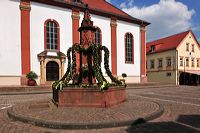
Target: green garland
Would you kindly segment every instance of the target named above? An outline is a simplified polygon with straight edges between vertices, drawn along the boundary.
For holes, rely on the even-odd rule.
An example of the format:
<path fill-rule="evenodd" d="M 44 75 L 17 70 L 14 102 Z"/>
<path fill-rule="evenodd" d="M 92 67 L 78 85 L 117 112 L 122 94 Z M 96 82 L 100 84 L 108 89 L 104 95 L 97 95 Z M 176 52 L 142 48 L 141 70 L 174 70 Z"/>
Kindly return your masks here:
<path fill-rule="evenodd" d="M 79 77 L 78 83 L 79 85 L 82 81 L 82 74 L 83 73 L 77 74 L 76 69 L 76 54 L 77 52 L 84 55 L 87 55 L 88 67 L 88 72 L 87 76 L 90 77 L 90 80 L 95 76 L 102 91 L 102 84 L 103 86 L 103 87 L 108 83 L 106 79 L 104 77 L 101 68 L 101 52 L 103 49 L 104 53 L 104 66 L 107 74 L 113 82 L 114 82 L 118 85 L 120 85 L 123 83 L 113 76 L 109 68 L 109 51 L 107 47 L 94 44 L 90 44 L 88 48 L 86 49 L 80 45 L 78 44 L 74 44 L 73 46 L 69 48 L 67 52 L 68 66 L 67 70 L 63 77 L 59 80 L 53 83 L 52 86 L 53 89 L 62 89 L 64 85 L 67 86 L 70 80 L 74 80 L 75 82 L 75 78 Z M 80 68 L 82 73 L 82 69 L 84 68 Z M 92 81 L 89 81 L 89 83 L 92 83 Z M 71 55 L 70 55 L 72 52 L 72 58 Z M 107 88 L 109 87 L 104 87 Z"/>
<path fill-rule="evenodd" d="M 109 51 L 107 47 L 103 46 L 102 45 L 102 49 L 104 52 L 104 65 L 107 75 L 109 76 L 112 81 L 113 82 L 114 82 L 119 85 L 123 84 L 122 83 L 122 82 L 118 80 L 118 79 L 113 76 L 109 68 Z"/>

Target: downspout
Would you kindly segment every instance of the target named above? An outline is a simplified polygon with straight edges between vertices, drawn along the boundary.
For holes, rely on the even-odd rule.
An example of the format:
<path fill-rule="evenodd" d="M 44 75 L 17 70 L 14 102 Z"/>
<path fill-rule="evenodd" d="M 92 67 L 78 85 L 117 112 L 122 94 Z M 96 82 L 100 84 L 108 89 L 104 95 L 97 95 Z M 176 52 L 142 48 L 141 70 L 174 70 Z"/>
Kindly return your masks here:
<path fill-rule="evenodd" d="M 175 72 L 176 70 L 176 85 L 179 85 L 179 77 L 178 64 L 178 50 L 176 48 L 176 58 L 175 56 L 176 60 L 176 65 L 175 70 L 176 68 Z"/>

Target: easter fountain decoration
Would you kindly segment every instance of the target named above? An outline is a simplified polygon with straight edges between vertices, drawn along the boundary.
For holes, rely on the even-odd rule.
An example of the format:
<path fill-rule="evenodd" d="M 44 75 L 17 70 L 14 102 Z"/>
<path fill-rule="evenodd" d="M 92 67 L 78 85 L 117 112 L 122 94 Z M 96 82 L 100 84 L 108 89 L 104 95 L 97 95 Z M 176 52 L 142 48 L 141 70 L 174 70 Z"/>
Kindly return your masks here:
<path fill-rule="evenodd" d="M 87 4 L 84 13 L 84 17 L 82 21 L 81 26 L 78 30 L 80 33 L 80 44 L 75 44 L 67 50 L 68 67 L 65 74 L 60 80 L 56 81 L 52 84 L 53 94 L 53 100 L 55 104 L 59 107 L 100 107 L 104 108 L 119 104 L 123 102 L 127 99 L 125 88 L 125 84 L 124 84 L 115 77 L 112 74 L 109 68 L 109 52 L 108 47 L 95 44 L 95 33 L 96 29 L 93 25 L 93 21 L 91 21 L 91 18 Z M 104 67 L 108 76 L 111 80 L 110 84 L 103 75 L 101 68 L 101 56 L 104 51 Z"/>

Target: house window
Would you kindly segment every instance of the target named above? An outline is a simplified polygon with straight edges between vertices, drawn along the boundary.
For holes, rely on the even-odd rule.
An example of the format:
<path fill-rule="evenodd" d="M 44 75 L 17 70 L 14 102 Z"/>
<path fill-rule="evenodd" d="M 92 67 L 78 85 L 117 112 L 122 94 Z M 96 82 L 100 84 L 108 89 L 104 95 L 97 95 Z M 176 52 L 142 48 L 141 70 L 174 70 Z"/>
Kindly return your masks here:
<path fill-rule="evenodd" d="M 148 69 L 148 61 L 146 59 L 146 69 Z"/>
<path fill-rule="evenodd" d="M 133 35 L 130 33 L 126 33 L 125 38 L 125 52 L 126 50 L 125 54 L 126 52 L 125 57 L 126 63 L 133 63 L 133 44 L 134 40 L 133 39 Z"/>
<path fill-rule="evenodd" d="M 183 57 L 180 57 L 180 66 L 183 66 Z"/>
<path fill-rule="evenodd" d="M 194 52 L 194 44 L 192 44 L 192 52 Z"/>
<path fill-rule="evenodd" d="M 186 46 L 186 51 L 189 51 L 189 43 L 187 43 Z"/>
<path fill-rule="evenodd" d="M 158 59 L 158 68 L 162 68 L 163 66 L 163 60 L 162 59 Z"/>
<path fill-rule="evenodd" d="M 172 76 L 171 75 L 171 73 L 169 72 L 165 75 L 168 77 Z"/>
<path fill-rule="evenodd" d="M 167 67 L 171 67 L 172 62 L 171 64 L 171 58 L 167 58 Z"/>
<path fill-rule="evenodd" d="M 151 48 L 151 52 L 155 52 L 155 45 L 152 45 Z"/>
<path fill-rule="evenodd" d="M 97 45 L 101 45 L 101 30 L 98 28 L 96 28 L 95 37 L 95 42 Z"/>
<path fill-rule="evenodd" d="M 82 0 L 73 0 L 73 2 L 82 2 Z"/>
<path fill-rule="evenodd" d="M 186 66 L 189 67 L 189 58 L 186 58 Z"/>
<path fill-rule="evenodd" d="M 199 59 L 197 59 L 197 67 L 199 67 L 200 66 L 199 61 Z"/>
<path fill-rule="evenodd" d="M 54 20 L 47 20 L 45 23 L 45 42 L 46 40 L 45 45 L 46 43 L 45 48 L 51 50 L 55 50 L 59 49 L 59 27 L 58 23 Z"/>
<path fill-rule="evenodd" d="M 150 64 L 150 68 L 153 69 L 154 69 L 155 65 L 153 64 L 155 64 L 153 59 L 152 61 L 151 59 Z"/>
<path fill-rule="evenodd" d="M 191 61 L 191 66 L 194 67 L 194 58 L 192 58 Z"/>

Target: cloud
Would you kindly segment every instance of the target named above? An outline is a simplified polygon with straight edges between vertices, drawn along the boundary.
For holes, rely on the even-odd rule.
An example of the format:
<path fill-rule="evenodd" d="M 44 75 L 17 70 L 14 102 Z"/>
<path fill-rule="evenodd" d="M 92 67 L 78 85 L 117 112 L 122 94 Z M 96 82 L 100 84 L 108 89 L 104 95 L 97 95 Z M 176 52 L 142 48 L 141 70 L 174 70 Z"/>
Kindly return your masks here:
<path fill-rule="evenodd" d="M 161 37 L 167 36 L 173 34 L 187 30 L 191 27 L 192 27 L 191 19 L 193 15 L 195 12 L 193 9 L 189 10 L 187 6 L 180 2 L 178 2 L 174 0 L 160 0 L 160 2 L 149 6 L 140 7 L 134 6 L 125 5 L 122 9 L 124 11 L 134 17 L 142 19 L 147 21 L 151 23 L 151 24 L 152 25 L 148 26 L 147 35 L 147 39 L 148 41 L 157 39 Z"/>
<path fill-rule="evenodd" d="M 119 7 L 122 8 L 128 8 L 133 6 L 134 2 L 134 0 L 126 0 L 125 2 L 121 3 Z"/>
<path fill-rule="evenodd" d="M 111 3 L 111 0 L 105 0 L 110 3 Z"/>

